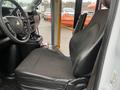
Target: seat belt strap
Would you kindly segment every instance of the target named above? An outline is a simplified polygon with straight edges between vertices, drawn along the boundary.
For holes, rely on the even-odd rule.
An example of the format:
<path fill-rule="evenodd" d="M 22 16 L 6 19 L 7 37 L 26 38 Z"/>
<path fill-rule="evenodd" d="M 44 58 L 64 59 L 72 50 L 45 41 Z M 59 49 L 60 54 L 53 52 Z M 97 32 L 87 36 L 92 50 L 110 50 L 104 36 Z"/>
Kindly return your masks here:
<path fill-rule="evenodd" d="M 84 23 L 86 19 L 87 15 L 87 13 L 83 13 L 85 14 L 80 15 L 76 25 L 75 28 L 74 34 L 75 33 L 76 33 L 82 30 L 84 26 Z"/>

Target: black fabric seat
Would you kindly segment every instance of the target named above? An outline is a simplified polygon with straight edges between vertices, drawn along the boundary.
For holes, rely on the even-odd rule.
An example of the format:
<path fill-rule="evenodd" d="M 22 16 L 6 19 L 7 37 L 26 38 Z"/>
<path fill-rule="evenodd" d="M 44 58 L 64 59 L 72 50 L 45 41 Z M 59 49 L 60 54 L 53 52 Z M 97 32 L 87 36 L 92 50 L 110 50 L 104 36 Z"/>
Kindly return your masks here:
<path fill-rule="evenodd" d="M 95 61 L 101 44 L 102 38 L 104 34 L 104 27 L 106 23 L 109 10 L 107 9 L 105 10 L 100 10 L 96 12 L 93 18 L 88 26 L 83 31 L 79 32 L 74 35 L 73 36 L 70 42 L 70 58 L 64 56 L 54 51 L 44 48 L 40 48 L 33 51 L 31 53 L 17 68 L 16 71 L 16 77 L 22 88 L 33 90 L 65 90 L 67 86 L 68 83 L 72 80 L 86 76 L 90 74 L 91 72 Z M 108 8 L 111 0 L 103 0 L 106 2 L 104 3 Z"/>
<path fill-rule="evenodd" d="M 32 88 L 36 89 L 36 88 L 41 90 L 49 88 L 50 89 L 54 89 L 63 90 L 63 88 L 65 88 L 68 81 L 75 78 L 72 73 L 72 62 L 69 60 L 71 59 L 60 54 L 55 52 L 56 51 L 52 51 L 48 49 L 43 48 L 37 49 L 32 52 L 21 64 L 17 69 L 16 72 L 17 76 L 21 76 L 17 78 L 21 84 L 23 88 Z M 40 86 L 41 85 L 43 86 Z"/>
<path fill-rule="evenodd" d="M 69 58 L 59 54 L 60 53 L 57 53 L 48 49 L 42 48 L 40 48 L 35 50 L 22 62 L 23 63 L 19 66 L 21 67 L 16 68 L 20 71 L 19 72 L 29 73 L 27 72 L 32 73 L 34 73 L 38 75 L 49 77 L 57 79 L 57 78 L 60 79 L 74 79 L 74 77 L 72 73 L 72 63 Z M 44 70 L 43 68 L 44 66 Z"/>

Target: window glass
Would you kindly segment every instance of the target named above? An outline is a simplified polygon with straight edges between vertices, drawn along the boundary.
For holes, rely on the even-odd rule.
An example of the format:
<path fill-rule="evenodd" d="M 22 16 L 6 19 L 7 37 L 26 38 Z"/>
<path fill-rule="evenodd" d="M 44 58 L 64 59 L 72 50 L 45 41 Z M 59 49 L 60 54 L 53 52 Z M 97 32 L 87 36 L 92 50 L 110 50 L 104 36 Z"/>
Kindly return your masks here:
<path fill-rule="evenodd" d="M 69 56 L 69 42 L 72 36 L 73 30 L 74 16 L 75 4 L 75 0 L 62 0 L 61 15 L 62 13 L 61 18 L 61 32 L 60 47 L 61 53 L 62 51 L 65 55 Z M 41 10 L 41 22 L 39 26 L 40 30 L 40 34 L 42 35 L 44 40 L 43 43 L 45 44 L 49 44 L 50 46 L 51 42 L 51 17 L 52 19 L 51 14 L 50 0 L 42 0 L 42 4 L 38 7 L 40 7 L 39 10 Z"/>
<path fill-rule="evenodd" d="M 81 11 L 82 14 L 87 13 L 87 16 L 85 21 L 84 26 L 87 26 L 90 22 L 95 12 L 96 6 L 96 2 L 98 1 L 94 0 L 83 0 L 82 9 L 82 13 Z"/>

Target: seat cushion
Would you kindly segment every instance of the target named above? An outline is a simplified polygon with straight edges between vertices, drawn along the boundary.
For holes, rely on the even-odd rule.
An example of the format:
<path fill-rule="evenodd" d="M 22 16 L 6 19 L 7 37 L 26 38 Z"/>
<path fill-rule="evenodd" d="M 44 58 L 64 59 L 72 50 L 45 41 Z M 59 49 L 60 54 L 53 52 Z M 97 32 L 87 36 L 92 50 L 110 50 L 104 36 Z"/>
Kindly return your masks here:
<path fill-rule="evenodd" d="M 65 86 L 69 80 L 76 78 L 73 76 L 72 69 L 72 63 L 69 59 L 69 58 L 59 54 L 59 53 L 52 51 L 48 49 L 42 48 L 38 48 L 40 49 L 37 49 L 31 52 L 31 53 L 19 66 L 16 70 L 17 79 L 20 79 L 17 81 L 20 81 L 20 84 L 23 86 L 35 87 L 39 88 L 43 87 L 42 88 L 46 87 L 47 84 L 49 89 L 51 86 L 53 90 L 53 87 L 56 88 L 60 88 L 65 87 Z M 53 86 L 54 84 L 56 86 Z"/>

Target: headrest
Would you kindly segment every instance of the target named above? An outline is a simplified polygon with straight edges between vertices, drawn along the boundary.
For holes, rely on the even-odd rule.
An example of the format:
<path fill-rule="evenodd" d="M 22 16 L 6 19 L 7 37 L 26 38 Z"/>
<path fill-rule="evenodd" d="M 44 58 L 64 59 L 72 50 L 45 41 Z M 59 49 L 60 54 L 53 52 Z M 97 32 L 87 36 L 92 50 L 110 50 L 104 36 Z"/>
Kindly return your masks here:
<path fill-rule="evenodd" d="M 110 8 L 111 0 L 101 0 L 103 5 L 108 8 Z"/>

